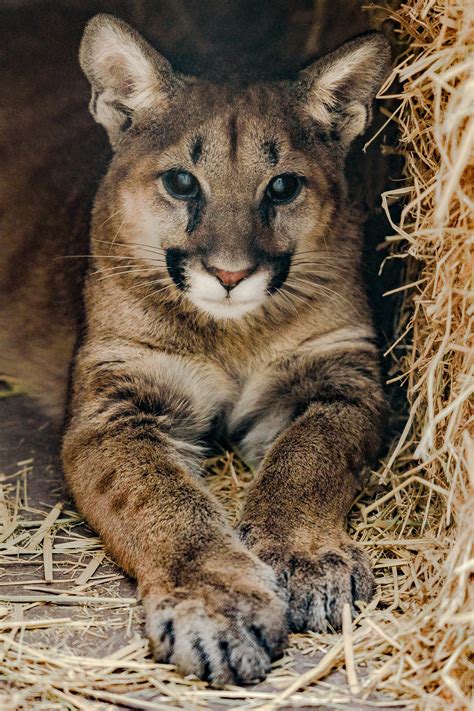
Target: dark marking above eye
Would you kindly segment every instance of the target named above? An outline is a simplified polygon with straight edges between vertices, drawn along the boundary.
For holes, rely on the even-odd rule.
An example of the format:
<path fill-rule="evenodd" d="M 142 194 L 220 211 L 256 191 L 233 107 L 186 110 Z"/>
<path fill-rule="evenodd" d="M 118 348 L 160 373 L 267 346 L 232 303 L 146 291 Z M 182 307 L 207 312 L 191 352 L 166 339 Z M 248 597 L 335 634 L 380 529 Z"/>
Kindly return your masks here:
<path fill-rule="evenodd" d="M 272 166 L 274 166 L 278 164 L 280 157 L 278 147 L 276 141 L 271 139 L 264 142 L 263 147 L 269 161 Z"/>
<path fill-rule="evenodd" d="M 229 130 L 230 152 L 230 156 L 232 160 L 235 160 L 237 153 L 238 136 L 237 123 L 237 118 L 235 114 L 232 114 L 229 121 Z"/>
<path fill-rule="evenodd" d="M 190 152 L 191 159 L 194 165 L 198 163 L 202 155 L 203 144 L 203 140 L 201 136 L 197 136 L 194 142 Z"/>

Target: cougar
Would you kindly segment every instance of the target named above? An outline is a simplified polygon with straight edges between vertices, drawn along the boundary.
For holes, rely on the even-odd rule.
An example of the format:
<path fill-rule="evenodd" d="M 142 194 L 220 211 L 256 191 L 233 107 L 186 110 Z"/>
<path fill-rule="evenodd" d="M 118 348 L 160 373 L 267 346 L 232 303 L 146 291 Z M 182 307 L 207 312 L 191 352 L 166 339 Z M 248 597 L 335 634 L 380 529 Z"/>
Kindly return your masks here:
<path fill-rule="evenodd" d="M 62 452 L 63 469 L 77 506 L 116 560 L 136 581 L 147 614 L 146 628 L 154 658 L 216 684 L 246 684 L 265 677 L 291 631 L 340 629 L 344 605 L 371 600 L 374 582 L 366 554 L 347 536 L 344 521 L 369 465 L 379 450 L 386 411 L 373 326 L 361 278 L 361 218 L 349 199 L 344 160 L 351 143 L 370 123 L 372 101 L 388 70 L 389 46 L 383 35 L 374 32 L 356 38 L 301 71 L 293 80 L 220 83 L 179 73 L 133 29 L 114 16 L 97 15 L 87 24 L 80 48 L 80 64 L 91 86 L 90 113 L 106 131 L 113 153 L 94 200 L 89 233 L 84 194 L 91 177 L 81 161 L 82 151 L 103 152 L 100 130 L 67 123 L 60 144 L 41 140 L 53 164 L 58 150 L 80 186 L 66 205 L 58 204 L 59 185 L 70 178 L 53 168 L 38 181 L 34 154 L 15 165 L 15 143 L 7 147 L 12 171 L 5 184 L 4 251 L 0 273 L 3 297 L 0 321 L 3 372 L 21 367 L 33 394 L 62 408 L 66 363 L 72 361 Z M 199 472 L 208 444 L 222 436 L 235 444 L 245 461 L 257 468 L 237 529 L 233 530 Z M 19 137 L 35 131 L 35 121 L 44 120 L 17 91 L 9 109 Z M 55 257 L 88 255 L 86 274 L 78 261 Z M 56 91 L 68 81 L 59 73 Z M 23 277 L 17 265 L 29 262 Z M 54 82 L 43 89 L 54 94 Z"/>

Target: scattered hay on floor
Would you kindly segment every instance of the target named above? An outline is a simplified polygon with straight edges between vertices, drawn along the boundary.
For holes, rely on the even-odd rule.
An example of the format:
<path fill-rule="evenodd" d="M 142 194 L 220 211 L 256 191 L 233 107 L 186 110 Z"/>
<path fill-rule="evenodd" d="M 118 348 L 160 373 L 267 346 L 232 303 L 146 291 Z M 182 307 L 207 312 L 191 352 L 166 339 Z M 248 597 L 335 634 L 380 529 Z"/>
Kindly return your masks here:
<path fill-rule="evenodd" d="M 85 528 L 79 515 L 62 503 L 40 508 L 28 498 L 28 479 L 34 475 L 34 461 L 21 462 L 18 473 L 0 480 L 0 567 L 2 574 L 0 585 L 0 707 L 9 711 L 20 709 L 103 709 L 118 704 L 122 707 L 143 709 L 190 708 L 217 708 L 274 710 L 298 705 L 315 706 L 330 703 L 351 707 L 355 700 L 369 699 L 371 707 L 386 706 L 374 692 L 371 663 L 390 658 L 391 641 L 380 626 L 381 619 L 373 616 L 376 603 L 389 603 L 392 571 L 398 569 L 400 582 L 410 575 L 411 543 L 407 540 L 408 550 L 389 557 L 386 547 L 375 548 L 374 560 L 382 591 L 359 619 L 352 622 L 346 611 L 343 634 L 338 636 L 309 634 L 293 636 L 291 646 L 284 658 L 276 663 L 268 682 L 251 689 L 230 686 L 223 690 L 211 689 L 203 682 L 176 674 L 172 666 L 154 663 L 149 654 L 147 642 L 143 635 L 143 616 L 134 594 L 133 585 L 104 553 L 100 540 Z M 209 486 L 227 507 L 231 520 L 235 520 L 253 474 L 230 452 L 207 462 Z M 327 676 L 339 666 L 344 670 L 342 674 Z M 360 536 L 361 542 L 368 541 L 365 528 Z M 392 502 L 386 497 L 386 508 L 391 512 Z M 359 502 L 358 513 L 366 508 Z"/>
<path fill-rule="evenodd" d="M 267 683 L 254 689 L 211 690 L 204 682 L 179 677 L 170 666 L 153 663 L 142 635 L 141 615 L 128 582 L 104 555 L 99 540 L 83 529 L 76 513 L 58 505 L 47 512 L 29 505 L 27 481 L 32 462 L 23 463 L 18 474 L 2 481 L 0 500 L 2 582 L 0 588 L 0 707 L 7 709 L 103 709 L 116 706 L 141 709 L 216 708 L 273 710 L 325 704 L 352 709 L 359 703 L 388 707 L 381 693 L 410 708 L 461 710 L 468 709 L 474 671 L 467 655 L 472 648 L 473 598 L 472 592 L 474 521 L 472 513 L 474 457 L 472 433 L 473 353 L 472 339 L 474 155 L 474 4 L 463 0 L 410 0 L 392 16 L 408 48 L 383 92 L 388 97 L 395 78 L 401 82 L 395 118 L 400 128 L 400 149 L 405 158 L 406 183 L 383 196 L 388 213 L 394 201 L 405 201 L 400 223 L 393 223 L 392 256 L 406 260 L 404 298 L 397 341 L 390 350 L 395 362 L 392 383 L 406 384 L 410 408 L 406 428 L 355 504 L 349 523 L 354 538 L 371 553 L 379 591 L 373 603 L 350 625 L 346 616 L 344 635 L 293 635 L 289 652 L 276 665 Z M 208 462 L 209 480 L 234 519 L 252 475 L 232 452 Z M 120 642 L 111 652 L 90 654 L 91 637 L 102 650 L 115 634 Z M 7 577 L 14 580 L 15 593 L 5 594 Z M 301 659 L 316 659 L 301 673 Z"/>

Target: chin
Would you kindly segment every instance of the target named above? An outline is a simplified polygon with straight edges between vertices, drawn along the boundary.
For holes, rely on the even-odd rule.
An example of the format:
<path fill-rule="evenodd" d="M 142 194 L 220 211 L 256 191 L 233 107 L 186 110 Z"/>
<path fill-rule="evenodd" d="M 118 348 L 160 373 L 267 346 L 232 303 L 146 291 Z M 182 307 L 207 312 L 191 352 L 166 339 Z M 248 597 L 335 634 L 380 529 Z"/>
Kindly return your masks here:
<path fill-rule="evenodd" d="M 213 276 L 197 272 L 191 272 L 188 277 L 188 286 L 186 294 L 192 303 L 202 312 L 216 320 L 237 320 L 259 308 L 268 298 L 267 290 L 269 279 L 268 274 L 264 272 L 252 275 L 236 287 L 228 294 Z"/>
<path fill-rule="evenodd" d="M 257 309 L 264 301 L 256 302 L 248 302 L 242 303 L 236 302 L 231 299 L 226 299 L 219 301 L 214 301 L 206 299 L 199 299 L 201 300 L 192 299 L 193 303 L 203 312 L 216 320 L 237 320 Z"/>

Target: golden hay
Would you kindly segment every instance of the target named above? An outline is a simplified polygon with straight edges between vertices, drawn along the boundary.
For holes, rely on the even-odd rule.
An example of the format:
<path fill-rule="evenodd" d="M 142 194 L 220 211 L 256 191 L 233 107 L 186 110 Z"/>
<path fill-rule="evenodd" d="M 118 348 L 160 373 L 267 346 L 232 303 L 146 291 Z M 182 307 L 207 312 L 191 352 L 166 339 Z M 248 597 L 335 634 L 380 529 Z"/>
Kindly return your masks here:
<path fill-rule="evenodd" d="M 104 709 L 108 708 L 169 709 L 219 708 L 272 710 L 327 705 L 352 709 L 358 702 L 385 708 L 388 702 L 412 708 L 461 710 L 467 708 L 474 674 L 467 655 L 472 648 L 473 594 L 469 582 L 474 570 L 474 517 L 470 508 L 473 492 L 474 451 L 472 433 L 473 354 L 472 331 L 473 308 L 474 90 L 474 3 L 467 0 L 409 0 L 392 17 L 407 49 L 381 94 L 389 98 L 396 79 L 401 83 L 394 120 L 398 121 L 406 178 L 402 187 L 383 196 L 387 213 L 396 201 L 403 199 L 402 220 L 392 223 L 395 235 L 387 239 L 394 258 L 404 258 L 406 269 L 398 336 L 390 351 L 394 359 L 393 383 L 405 382 L 410 406 L 405 429 L 355 505 L 348 522 L 353 535 L 371 554 L 379 585 L 376 600 L 351 623 L 346 610 L 343 635 L 294 635 L 287 655 L 275 665 L 267 687 L 211 689 L 203 682 L 179 677 L 170 666 L 153 663 L 145 639 L 137 633 L 142 613 L 134 598 L 119 592 L 125 576 L 109 563 L 98 539 L 83 533 L 78 515 L 58 504 L 47 512 L 30 507 L 27 484 L 33 462 L 20 462 L 17 474 L 0 482 L 0 567 L 15 571 L 16 596 L 0 595 L 0 707 L 6 709 Z M 207 462 L 210 482 L 234 520 L 252 475 L 233 452 Z M 128 642 L 107 656 L 90 656 L 90 639 L 102 640 L 119 630 Z M 302 674 L 295 671 L 294 655 L 319 655 L 314 666 Z M 343 670 L 336 682 L 330 671 Z"/>

